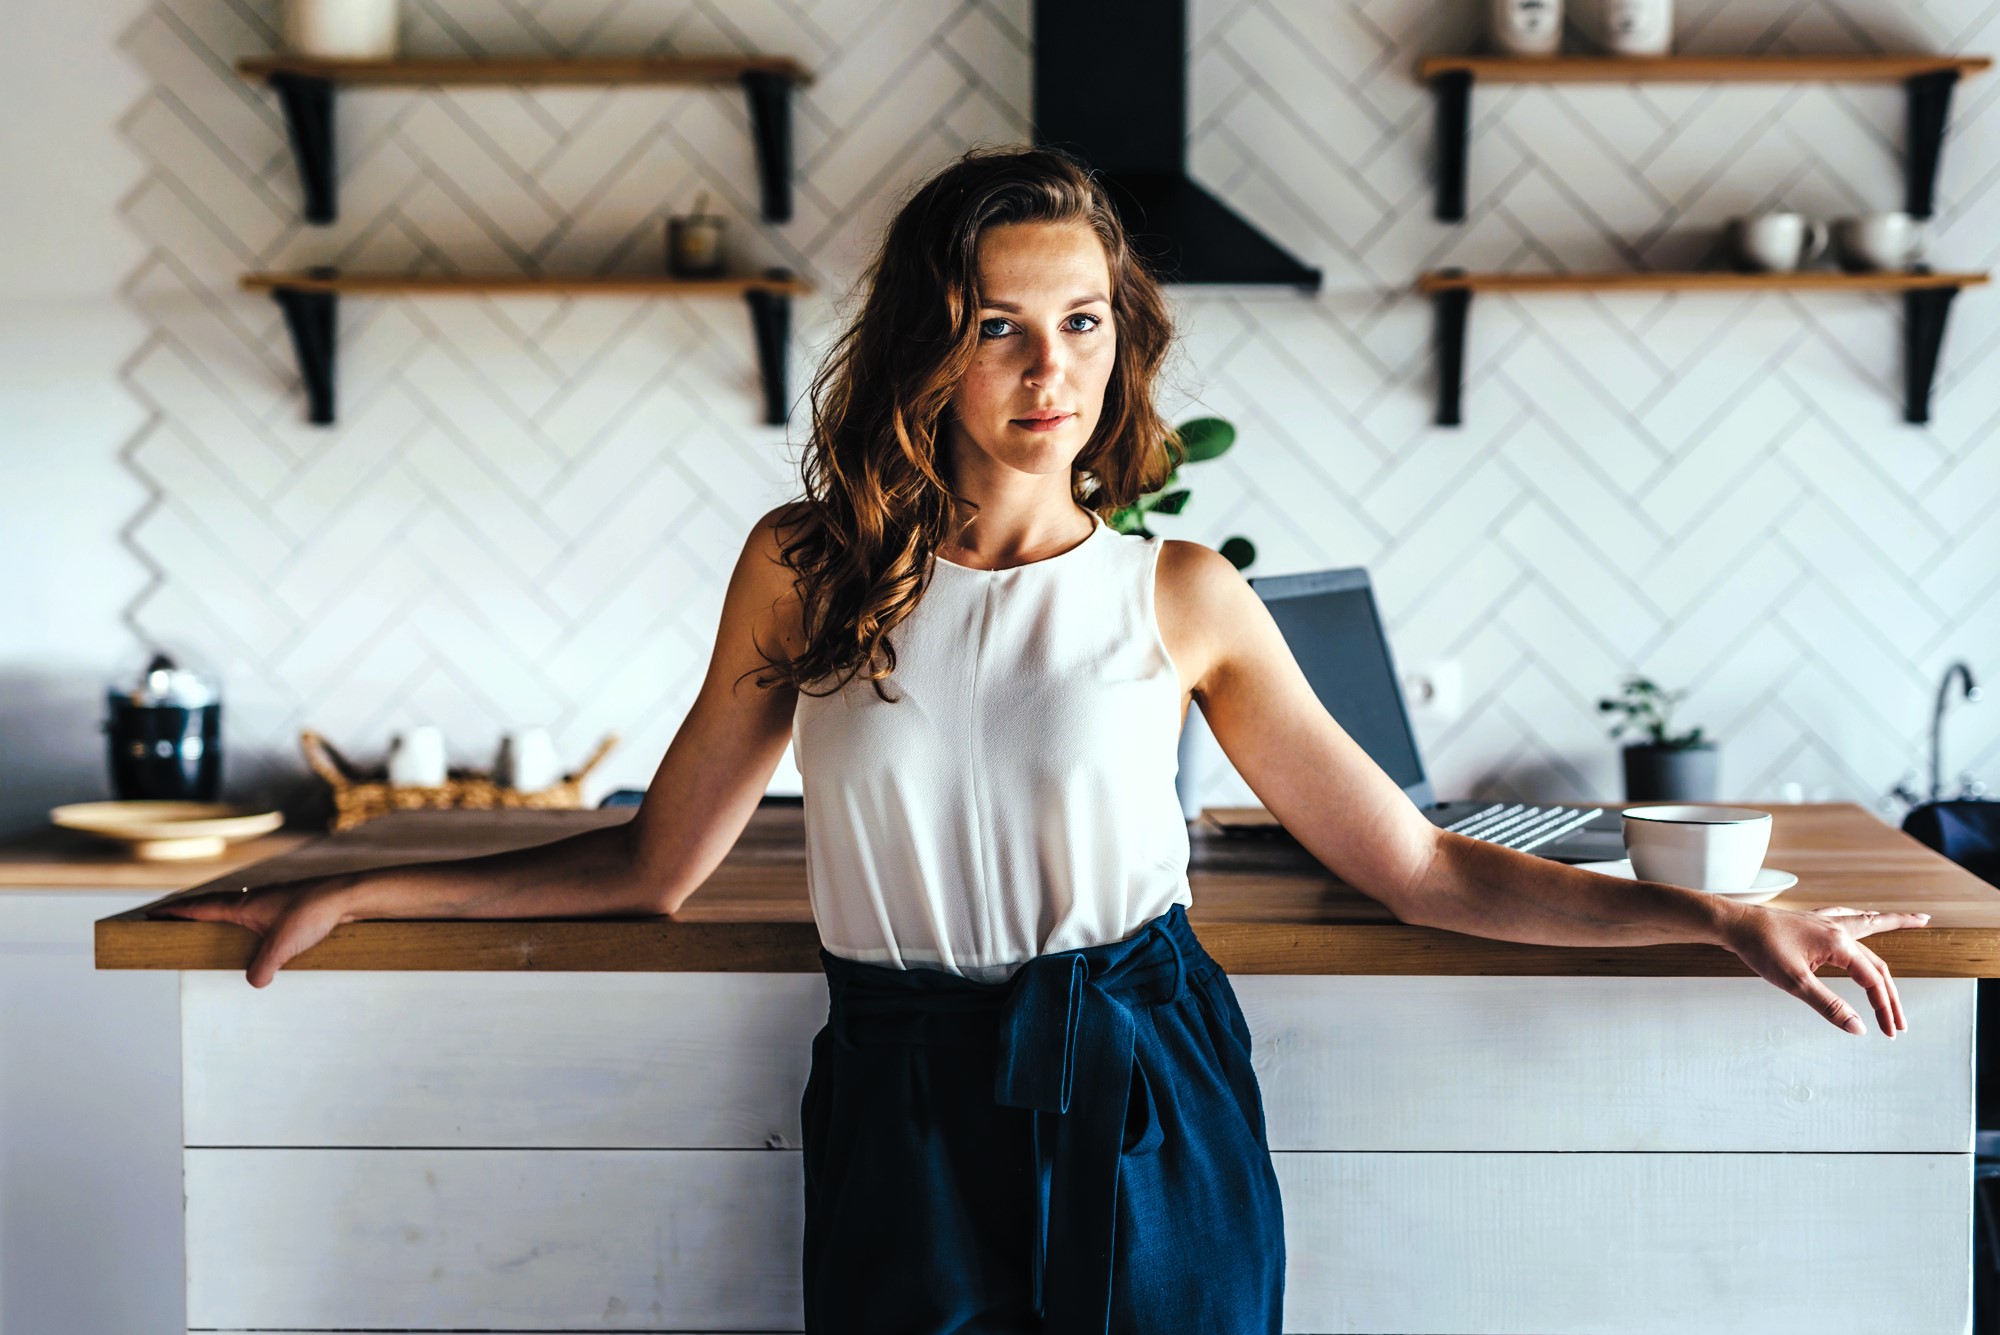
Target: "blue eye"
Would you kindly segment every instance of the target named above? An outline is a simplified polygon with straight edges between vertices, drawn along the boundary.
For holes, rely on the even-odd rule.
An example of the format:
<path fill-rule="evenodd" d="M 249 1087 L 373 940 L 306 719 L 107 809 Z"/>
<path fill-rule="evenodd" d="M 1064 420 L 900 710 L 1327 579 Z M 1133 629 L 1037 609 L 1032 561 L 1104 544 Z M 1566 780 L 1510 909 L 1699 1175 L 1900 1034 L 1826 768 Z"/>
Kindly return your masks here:
<path fill-rule="evenodd" d="M 1083 333 L 1091 332 L 1103 322 L 1102 317 L 1086 312 L 1075 312 L 1064 321 L 1080 318 L 1093 322 L 1088 328 L 1070 332 Z M 1002 317 L 990 317 L 980 323 L 981 337 L 1004 337 L 1004 335 L 990 334 L 986 331 L 986 326 L 992 324 L 1012 324 Z"/>

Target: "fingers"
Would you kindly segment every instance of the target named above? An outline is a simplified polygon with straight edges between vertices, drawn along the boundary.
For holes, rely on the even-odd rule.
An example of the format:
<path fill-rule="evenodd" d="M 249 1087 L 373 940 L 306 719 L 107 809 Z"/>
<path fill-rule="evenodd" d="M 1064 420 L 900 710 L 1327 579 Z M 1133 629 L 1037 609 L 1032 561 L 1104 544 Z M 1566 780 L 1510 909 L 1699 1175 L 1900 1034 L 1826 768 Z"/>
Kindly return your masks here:
<path fill-rule="evenodd" d="M 1867 947 L 1857 943 L 1853 949 L 1863 953 L 1879 972 L 1889 1004 L 1890 1014 L 1894 1027 L 1891 1037 L 1907 1028 L 1907 1023 L 1893 975 L 1886 961 Z"/>
<path fill-rule="evenodd" d="M 1857 1035 L 1866 1031 L 1856 1011 L 1811 973 L 1805 973 L 1797 981 L 1793 992 L 1837 1026 Z"/>
<path fill-rule="evenodd" d="M 281 968 L 312 942 L 300 939 L 303 935 L 298 914 L 288 916 L 263 937 L 246 971 L 246 979 L 254 987 L 261 988 L 267 985 Z"/>
<path fill-rule="evenodd" d="M 226 902 L 218 896 L 206 894 L 161 904 L 150 910 L 147 917 L 168 916 L 218 920 L 223 919 Z"/>
<path fill-rule="evenodd" d="M 307 904 L 293 908 L 276 921 L 265 935 L 247 970 L 246 977 L 252 987 L 265 987 L 282 967 L 325 938 L 337 924 L 338 916 L 323 905 Z"/>
<path fill-rule="evenodd" d="M 1858 937 L 1884 931 L 1927 926 L 1931 916 L 1926 913 L 1866 911 L 1840 908 L 1817 911 L 1827 916 L 1853 915 L 1854 921 L 1839 924 L 1852 935 Z"/>
<path fill-rule="evenodd" d="M 1877 1022 L 1885 1036 L 1893 1038 L 1896 1030 L 1896 1003 L 1886 969 L 1879 958 L 1864 946 L 1850 942 L 1845 960 L 1836 958 L 1835 963 L 1846 970 L 1852 978 L 1863 986 L 1876 1013 Z"/>

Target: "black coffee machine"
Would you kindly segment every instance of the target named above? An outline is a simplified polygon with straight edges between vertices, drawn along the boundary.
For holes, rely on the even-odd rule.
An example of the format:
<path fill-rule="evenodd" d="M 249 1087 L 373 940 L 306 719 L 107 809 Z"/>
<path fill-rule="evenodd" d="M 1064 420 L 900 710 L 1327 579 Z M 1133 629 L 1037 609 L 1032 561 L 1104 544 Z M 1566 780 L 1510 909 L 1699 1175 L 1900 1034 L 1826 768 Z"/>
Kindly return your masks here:
<path fill-rule="evenodd" d="M 214 679 L 199 672 L 180 668 L 168 654 L 154 652 L 135 686 L 114 684 L 107 691 L 108 715 L 102 727 L 107 734 L 112 789 L 117 799 L 216 801 L 221 779 L 220 698 Z"/>

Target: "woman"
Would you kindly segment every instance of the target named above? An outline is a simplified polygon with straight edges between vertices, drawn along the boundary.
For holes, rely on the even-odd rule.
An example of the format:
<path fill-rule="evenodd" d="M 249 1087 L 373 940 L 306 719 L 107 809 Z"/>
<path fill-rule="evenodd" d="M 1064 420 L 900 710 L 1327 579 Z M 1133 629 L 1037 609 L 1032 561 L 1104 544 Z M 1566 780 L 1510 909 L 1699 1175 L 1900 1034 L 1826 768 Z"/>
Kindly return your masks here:
<path fill-rule="evenodd" d="M 1321 707 L 1260 600 L 1228 561 L 1203 545 L 1118 533 L 1103 518 L 1161 484 L 1179 454 L 1152 398 L 1173 334 L 1164 301 L 1090 172 L 1057 150 L 974 150 L 927 181 L 901 208 L 864 280 L 865 303 L 815 380 L 803 499 L 762 516 L 736 561 L 707 678 L 632 821 L 516 852 L 192 898 L 160 911 L 239 923 L 262 935 L 247 978 L 256 987 L 340 923 L 361 918 L 676 913 L 737 840 L 789 740 L 805 780 L 810 892 L 830 998 L 803 1099 L 806 1330 L 884 1334 L 1007 1330 L 1277 1332 L 1285 1245 L 1246 1022 L 1226 976 L 1188 929 L 1187 833 L 1172 786 L 1177 733 L 1193 698 L 1239 772 L 1310 853 L 1404 920 L 1520 941 L 1582 946 L 1712 941 L 1837 1024 L 1859 1032 L 1859 1018 L 1813 972 L 1836 964 L 1865 986 L 1885 1034 L 1905 1027 L 1890 971 L 1859 938 L 1924 916 L 1748 907 L 1696 891 L 1602 876 L 1436 829 Z"/>

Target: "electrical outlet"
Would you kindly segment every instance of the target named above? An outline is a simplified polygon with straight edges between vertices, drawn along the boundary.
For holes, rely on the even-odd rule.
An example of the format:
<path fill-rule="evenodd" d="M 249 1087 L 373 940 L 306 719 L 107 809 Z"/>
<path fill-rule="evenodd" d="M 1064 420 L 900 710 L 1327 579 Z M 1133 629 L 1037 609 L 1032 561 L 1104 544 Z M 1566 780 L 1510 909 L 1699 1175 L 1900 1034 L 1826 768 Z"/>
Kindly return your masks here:
<path fill-rule="evenodd" d="M 1463 708 L 1462 666 L 1455 660 L 1436 660 L 1403 674 L 1402 683 L 1406 702 L 1411 714 L 1439 720 L 1456 718 Z"/>

